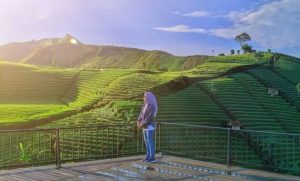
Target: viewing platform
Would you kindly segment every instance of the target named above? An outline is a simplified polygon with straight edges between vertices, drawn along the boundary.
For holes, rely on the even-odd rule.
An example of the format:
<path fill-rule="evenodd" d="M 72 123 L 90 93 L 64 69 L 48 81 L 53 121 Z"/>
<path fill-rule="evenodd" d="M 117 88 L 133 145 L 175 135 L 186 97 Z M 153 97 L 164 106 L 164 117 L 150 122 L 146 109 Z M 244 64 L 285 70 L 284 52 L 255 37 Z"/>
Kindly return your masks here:
<path fill-rule="evenodd" d="M 279 174 L 257 170 L 239 167 L 229 167 L 225 165 L 195 160 L 172 156 L 162 155 L 164 156 L 157 156 L 157 163 L 146 163 L 141 161 L 144 156 L 135 156 L 111 159 L 63 164 L 59 169 L 53 165 L 49 166 L 22 168 L 10 170 L 4 170 L 0 171 L 0 181 L 7 181 L 25 180 L 36 181 L 55 181 L 59 180 L 70 181 L 85 181 L 108 180 L 120 180 L 124 181 L 135 180 L 168 180 L 172 181 L 185 180 L 183 181 L 192 180 L 225 181 L 238 181 L 242 180 L 257 181 L 293 181 L 300 180 L 300 177 Z"/>
<path fill-rule="evenodd" d="M 300 180 L 300 134 L 293 134 L 259 131 L 204 126 L 174 123 L 157 123 L 155 135 L 156 152 L 158 153 L 156 163 L 146 163 L 141 161 L 145 153 L 145 147 L 141 130 L 134 125 L 112 125 L 88 127 L 78 127 L 46 129 L 0 130 L 0 181 L 29 180 L 29 181 L 42 180 L 160 180 L 197 180 L 220 181 L 224 180 L 285 181 Z"/>

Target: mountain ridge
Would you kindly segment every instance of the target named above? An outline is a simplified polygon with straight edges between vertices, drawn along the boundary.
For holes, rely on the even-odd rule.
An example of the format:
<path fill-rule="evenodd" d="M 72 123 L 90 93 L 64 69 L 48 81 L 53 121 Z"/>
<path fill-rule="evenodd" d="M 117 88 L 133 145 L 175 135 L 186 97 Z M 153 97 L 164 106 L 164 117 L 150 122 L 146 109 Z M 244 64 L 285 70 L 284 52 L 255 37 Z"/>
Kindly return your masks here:
<path fill-rule="evenodd" d="M 181 56 L 176 56 L 164 51 L 158 50 L 145 50 L 137 48 L 123 47 L 107 45 L 92 45 L 83 43 L 73 36 L 67 33 L 63 38 L 46 38 L 39 40 L 35 40 L 23 42 L 14 42 L 0 46 L 0 59 L 13 62 L 56 67 L 71 68 L 75 67 L 78 68 L 136 68 L 156 70 L 167 70 L 171 71 L 178 70 L 185 70 L 193 68 L 202 63 L 206 59 L 210 57 L 205 55 Z"/>

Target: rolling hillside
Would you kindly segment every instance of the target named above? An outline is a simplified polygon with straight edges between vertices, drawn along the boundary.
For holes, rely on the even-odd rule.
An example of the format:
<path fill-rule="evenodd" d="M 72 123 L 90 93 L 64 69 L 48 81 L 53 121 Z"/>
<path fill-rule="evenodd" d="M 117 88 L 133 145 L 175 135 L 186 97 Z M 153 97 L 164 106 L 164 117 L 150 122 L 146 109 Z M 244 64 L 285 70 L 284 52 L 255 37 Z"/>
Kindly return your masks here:
<path fill-rule="evenodd" d="M 292 133 L 300 133 L 300 97 L 297 93 L 296 87 L 296 83 L 291 83 L 300 81 L 299 67 L 300 61 L 296 59 L 292 60 L 287 60 L 285 56 L 282 56 L 276 68 L 263 64 L 255 68 L 251 68 L 239 73 L 235 73 L 215 78 L 208 76 L 213 71 L 206 67 L 202 69 L 198 66 L 198 71 L 202 73 L 202 78 L 207 79 L 198 81 L 186 88 L 182 88 L 178 91 L 162 94 L 158 96 L 158 100 L 160 109 L 158 116 L 158 121 L 179 122 L 184 122 L 212 126 L 227 126 L 228 120 L 240 120 L 242 129 L 263 130 Z M 113 99 L 113 102 L 106 107 L 116 113 L 125 113 L 134 108 L 133 120 L 137 115 L 140 107 L 142 103 L 140 99 L 127 100 Z M 267 92 L 270 87 L 277 89 L 280 94 L 272 96 Z M 216 72 L 218 66 L 212 66 Z M 128 95 L 128 91 L 120 94 Z M 206 75 L 201 71 L 206 69 Z M 76 116 L 79 118 L 80 114 Z"/>
<path fill-rule="evenodd" d="M 19 43 L 12 43 L 0 46 L 0 59 L 8 61 L 38 65 L 60 67 L 70 68 L 75 67 L 80 68 L 135 68 L 157 70 L 167 70 L 171 71 L 176 70 L 185 70 L 193 68 L 203 63 L 207 59 L 210 57 L 206 56 L 187 56 L 189 57 L 174 56 L 168 53 L 161 51 L 148 51 L 140 49 L 123 47 L 109 46 L 87 45 L 82 43 L 71 35 L 67 34 L 65 37 L 49 39 L 35 40 Z"/>
<path fill-rule="evenodd" d="M 196 67 L 190 70 L 169 72 L 132 69 L 97 69 L 91 70 L 74 68 L 70 69 L 43 67 L 21 64 L 4 62 L 0 62 L 0 116 L 2 125 L 12 124 L 12 125 L 49 128 L 112 124 L 121 123 L 134 124 L 142 103 L 142 95 L 145 90 L 152 90 L 158 97 L 159 112 L 157 117 L 157 121 L 197 124 L 210 126 L 225 127 L 230 120 L 239 120 L 243 129 L 290 133 L 300 133 L 300 117 L 299 96 L 296 89 L 296 85 L 300 80 L 299 73 L 300 63 L 298 59 L 282 55 L 277 65 L 269 65 L 266 60 L 270 58 L 271 54 L 265 54 L 262 60 L 257 61 L 251 54 L 243 55 L 216 57 L 206 60 Z M 293 169 L 299 166 L 300 162 L 291 160 L 282 148 L 300 149 L 299 145 L 291 140 L 282 141 L 280 137 L 271 137 L 264 141 L 258 136 L 234 134 L 232 138 L 237 146 L 232 151 L 238 161 L 240 156 L 249 163 L 260 165 L 271 162 L 274 167 L 279 167 L 284 170 Z M 201 153 L 208 149 L 225 150 L 226 145 L 217 141 L 211 143 L 211 148 L 198 148 Z M 209 139 L 216 140 L 227 138 L 214 132 L 210 132 L 210 137 L 196 138 L 204 141 Z M 125 139 L 130 138 L 130 129 L 122 132 L 119 136 Z M 269 88 L 277 89 L 278 93 L 272 96 L 268 92 Z M 276 161 L 274 162 L 274 153 L 269 150 L 270 144 L 276 152 Z M 93 136 L 89 133 L 85 133 L 80 139 Z M 176 137 L 176 132 L 168 132 L 169 136 L 174 134 L 174 139 L 181 139 Z M 300 155 L 296 154 L 292 158 L 299 160 Z M 225 152 L 218 157 L 222 158 L 226 156 Z M 107 130 L 107 134 L 112 134 L 113 130 Z M 111 146 L 107 139 L 107 149 Z M 71 132 L 66 136 L 73 138 Z M 241 156 L 240 153 L 248 153 Z"/>
<path fill-rule="evenodd" d="M 203 77 L 206 76 L 207 80 L 200 80 L 191 85 L 186 88 L 182 88 L 178 91 L 169 92 L 167 95 L 158 95 L 158 102 L 159 110 L 157 118 L 158 121 L 183 123 L 204 125 L 208 126 L 227 127 L 229 120 L 238 120 L 241 124 L 241 129 L 250 130 L 267 131 L 285 133 L 300 133 L 300 117 L 299 96 L 296 89 L 295 83 L 300 80 L 299 68 L 300 62 L 298 59 L 287 59 L 287 57 L 282 55 L 279 62 L 276 67 L 271 66 L 267 64 L 262 64 L 238 73 L 233 73 L 215 78 L 209 75 L 215 71 L 221 71 L 220 67 L 237 61 L 226 57 L 222 57 L 217 65 L 210 61 L 211 66 L 210 68 L 203 65 L 196 67 Z M 259 165 L 267 164 L 286 171 L 290 169 L 295 170 L 300 166 L 298 151 L 292 155 L 284 149 L 300 150 L 299 144 L 291 138 L 284 140 L 279 136 L 270 136 L 262 134 L 258 136 L 239 134 L 233 134 L 232 138 L 236 148 L 231 152 L 237 157 L 232 160 L 243 160 L 248 163 Z M 120 92 L 119 98 L 112 98 L 111 102 L 105 106 L 86 112 L 77 114 L 67 118 L 51 122 L 42 126 L 46 128 L 65 127 L 84 125 L 95 125 L 120 123 L 130 124 L 134 124 L 139 113 L 142 102 L 141 98 L 128 98 L 128 100 L 120 99 L 131 91 Z M 203 153 L 208 150 L 217 150 L 217 152 L 222 152 L 219 150 L 226 150 L 226 143 L 213 140 L 227 139 L 211 130 L 208 134 L 203 137 L 196 137 L 197 140 L 205 141 L 210 140 L 211 148 L 199 148 L 198 152 Z M 167 137 L 173 138 L 172 141 L 180 140 L 182 135 L 178 137 L 178 132 L 169 131 Z M 279 94 L 271 96 L 267 90 L 271 87 L 278 90 Z M 224 154 L 218 155 L 220 158 L 226 157 L 225 151 Z M 122 85 L 118 84 L 119 86 L 124 88 L 126 84 Z M 177 147 L 171 149 L 176 152 Z M 178 151 L 183 151 L 180 146 Z M 222 58 L 224 63 L 220 63 Z"/>
<path fill-rule="evenodd" d="M 0 113 L 1 123 L 15 123 L 21 127 L 25 125 L 30 127 L 92 109 L 95 107 L 102 107 L 113 102 L 140 98 L 145 90 L 151 90 L 160 95 L 168 94 L 171 92 L 183 89 L 197 80 L 219 76 L 231 71 L 240 71 L 238 67 L 257 66 L 256 61 L 252 59 L 252 55 L 239 55 L 239 62 L 232 57 L 224 57 L 208 60 L 195 68 L 185 71 L 164 72 L 133 69 L 102 69 L 94 70 L 53 68 L 28 65 L 15 63 L 1 62 L 0 65 Z M 34 124 L 27 124 L 30 120 Z M 266 58 L 270 55 L 266 54 Z"/>

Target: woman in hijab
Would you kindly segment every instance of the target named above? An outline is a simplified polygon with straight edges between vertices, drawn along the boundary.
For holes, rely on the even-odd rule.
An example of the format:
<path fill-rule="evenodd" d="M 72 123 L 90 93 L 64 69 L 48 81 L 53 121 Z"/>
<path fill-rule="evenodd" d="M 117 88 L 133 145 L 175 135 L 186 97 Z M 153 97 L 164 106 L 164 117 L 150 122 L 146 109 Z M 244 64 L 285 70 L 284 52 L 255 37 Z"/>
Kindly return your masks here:
<path fill-rule="evenodd" d="M 156 162 L 155 157 L 155 146 L 154 141 L 155 123 L 155 119 L 157 112 L 157 102 L 155 96 L 150 92 L 145 92 L 144 95 L 144 104 L 142 108 L 141 112 L 138 118 L 137 124 L 138 128 L 142 128 L 143 130 L 143 134 L 146 147 L 146 152 L 147 154 L 143 161 L 148 162 Z"/>

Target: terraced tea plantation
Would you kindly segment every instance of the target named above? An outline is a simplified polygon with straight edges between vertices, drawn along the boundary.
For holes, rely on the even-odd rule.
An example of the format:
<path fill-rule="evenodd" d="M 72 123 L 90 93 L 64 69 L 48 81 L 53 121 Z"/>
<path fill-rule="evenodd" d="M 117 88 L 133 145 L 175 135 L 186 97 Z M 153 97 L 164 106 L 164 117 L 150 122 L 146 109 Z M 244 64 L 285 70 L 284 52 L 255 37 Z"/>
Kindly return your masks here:
<path fill-rule="evenodd" d="M 300 60 L 281 55 L 279 62 L 275 65 L 269 65 L 266 60 L 271 57 L 267 54 L 263 60 L 257 60 L 249 55 L 219 57 L 211 58 L 194 69 L 176 72 L 156 72 L 145 70 L 113 69 L 88 70 L 35 67 L 4 63 L 0 63 L 0 109 L 1 123 L 32 121 L 59 115 L 56 119 L 40 124 L 36 124 L 38 128 L 69 128 L 83 126 L 95 126 L 120 124 L 131 125 L 135 124 L 142 102 L 142 95 L 145 90 L 151 90 L 157 95 L 159 109 L 157 120 L 161 122 L 189 124 L 218 127 L 227 127 L 230 121 L 239 121 L 242 130 L 249 130 L 266 131 L 282 133 L 300 133 L 300 98 L 295 87 L 300 81 Z M 283 138 L 279 136 L 256 135 L 246 132 L 235 133 L 231 136 L 233 141 L 232 158 L 233 163 L 244 163 L 279 168 L 283 171 L 300 168 L 300 144 L 292 138 Z M 102 156 L 125 154 L 135 149 L 140 153 L 143 146 L 141 135 L 130 128 L 115 129 L 103 128 L 99 130 L 87 130 L 83 129 L 79 130 L 65 131 L 62 137 L 63 141 L 64 159 L 68 160 L 81 159 L 91 156 L 99 156 L 99 149 Z M 174 154 L 183 154 L 194 155 L 202 159 L 226 159 L 226 144 L 227 134 L 212 130 L 206 132 L 199 129 L 186 129 L 178 132 L 181 128 L 176 126 L 161 130 L 164 138 L 161 142 L 166 146 L 160 147 Z M 43 140 L 47 143 L 51 142 L 49 135 L 41 134 L 39 138 L 23 139 L 17 139 L 25 145 L 34 145 Z M 20 154 L 16 152 L 11 155 L 17 163 Z M 268 93 L 270 89 L 275 90 L 275 95 Z M 7 135 L 2 135 L 2 139 L 8 139 Z M 5 154 L 3 160 L 9 160 Z M 204 143 L 209 146 L 200 147 Z M 132 144 L 126 144 L 130 139 Z M 286 150 L 294 150 L 292 153 Z M 12 137 L 14 141 L 18 138 Z M 187 142 L 183 140 L 192 140 Z"/>
<path fill-rule="evenodd" d="M 257 63 L 248 55 L 239 56 L 240 61 L 222 58 L 221 63 L 217 63 L 218 59 L 209 59 L 198 67 L 190 70 L 175 72 L 153 72 L 146 70 L 118 69 L 106 69 L 92 70 L 70 69 L 31 66 L 27 65 L 3 62 L 0 63 L 0 123 L 11 124 L 18 124 L 23 123 L 29 127 L 53 120 L 55 120 L 88 110 L 97 105 L 103 106 L 117 100 L 119 101 L 139 98 L 145 90 L 152 90 L 164 94 L 168 94 L 168 92 L 181 89 L 190 84 L 192 79 L 212 77 L 218 75 L 236 67 L 251 65 Z M 29 121 L 35 121 L 34 125 L 28 126 Z"/>
<path fill-rule="evenodd" d="M 71 110 L 68 106 L 61 103 L 58 99 L 68 88 L 69 83 L 78 72 L 78 70 L 73 70 L 47 69 L 21 65 L 6 63 L 0 63 L 0 111 L 1 123 L 20 122 L 44 118 Z"/>

